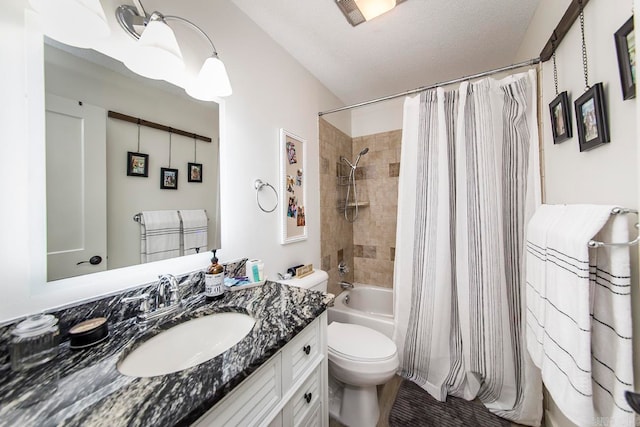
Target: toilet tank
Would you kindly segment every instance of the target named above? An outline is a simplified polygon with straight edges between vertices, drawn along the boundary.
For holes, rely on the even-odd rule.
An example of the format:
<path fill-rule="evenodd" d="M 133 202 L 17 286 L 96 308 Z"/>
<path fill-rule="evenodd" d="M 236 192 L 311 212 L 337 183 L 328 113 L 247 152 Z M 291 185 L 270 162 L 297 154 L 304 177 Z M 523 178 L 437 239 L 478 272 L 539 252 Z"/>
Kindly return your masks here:
<path fill-rule="evenodd" d="M 328 273 L 322 270 L 316 269 L 313 273 L 301 278 L 294 277 L 290 279 L 286 280 L 278 280 L 278 282 L 288 285 L 313 290 L 324 292 L 327 292 L 328 277 Z"/>

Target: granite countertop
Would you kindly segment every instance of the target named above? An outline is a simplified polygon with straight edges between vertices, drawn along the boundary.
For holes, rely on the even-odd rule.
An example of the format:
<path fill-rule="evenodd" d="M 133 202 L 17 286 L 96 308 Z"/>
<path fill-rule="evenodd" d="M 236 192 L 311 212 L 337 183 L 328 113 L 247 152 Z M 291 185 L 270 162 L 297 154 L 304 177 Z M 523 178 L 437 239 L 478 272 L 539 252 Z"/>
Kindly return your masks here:
<path fill-rule="evenodd" d="M 188 425 L 200 417 L 323 312 L 333 297 L 322 293 L 270 282 L 261 286 L 227 293 L 221 300 L 210 303 L 196 297 L 184 312 L 159 320 L 145 331 L 140 331 L 134 318 L 110 325 L 110 338 L 106 341 L 86 350 L 71 350 L 67 342 L 62 343 L 56 359 L 22 373 L 13 372 L 8 363 L 0 365 L 0 426 L 57 426 L 157 426 Z M 230 311 L 242 312 L 252 316 L 257 321 L 250 333 L 236 345 L 220 355 L 195 367 L 167 375 L 148 378 L 135 378 L 120 374 L 116 368 L 117 362 L 137 345 L 164 330 L 190 319 L 215 313 Z"/>

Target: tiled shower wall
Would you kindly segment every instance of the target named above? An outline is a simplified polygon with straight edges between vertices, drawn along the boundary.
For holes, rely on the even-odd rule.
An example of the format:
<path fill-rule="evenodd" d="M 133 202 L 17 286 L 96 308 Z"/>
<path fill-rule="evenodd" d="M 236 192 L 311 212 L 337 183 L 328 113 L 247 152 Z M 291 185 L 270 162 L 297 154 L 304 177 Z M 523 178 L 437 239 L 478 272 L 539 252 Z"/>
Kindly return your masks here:
<path fill-rule="evenodd" d="M 352 155 L 352 141 L 350 137 L 321 118 L 319 124 L 320 164 L 320 200 L 321 222 L 321 244 L 322 270 L 327 271 L 329 275 L 328 291 L 336 295 L 341 292 L 337 281 L 344 280 L 352 282 L 354 278 L 353 272 L 354 268 L 353 249 L 353 225 L 345 220 L 342 213 L 338 211 L 338 190 L 337 169 L 339 160 L 342 155 L 350 159 Z M 350 268 L 350 272 L 342 278 L 338 275 L 338 263 L 343 260 Z"/>
<path fill-rule="evenodd" d="M 359 209 L 359 216 L 353 224 L 354 262 L 354 282 L 389 287 L 393 287 L 393 273 L 395 248 L 398 190 L 398 179 L 400 163 L 401 129 L 377 134 L 353 138 L 353 152 L 358 153 L 365 147 L 369 147 L 369 152 L 361 158 L 356 175 L 356 184 L 361 198 L 369 201 L 369 206 Z"/>
<path fill-rule="evenodd" d="M 321 193 L 321 210 L 322 222 L 321 237 L 322 268 L 329 272 L 329 292 L 339 294 L 337 265 L 341 254 L 351 271 L 343 280 L 389 287 L 393 286 L 393 268 L 394 260 L 401 135 L 400 130 L 353 138 L 349 137 L 322 119 L 320 119 Z M 338 203 L 345 203 L 340 198 L 344 196 L 344 188 L 338 185 L 338 167 L 341 155 L 351 160 L 365 147 L 369 147 L 369 152 L 361 158 L 357 171 L 356 180 L 358 200 L 370 203 L 359 208 L 358 217 L 353 224 L 345 220 L 343 212 L 338 209 Z"/>

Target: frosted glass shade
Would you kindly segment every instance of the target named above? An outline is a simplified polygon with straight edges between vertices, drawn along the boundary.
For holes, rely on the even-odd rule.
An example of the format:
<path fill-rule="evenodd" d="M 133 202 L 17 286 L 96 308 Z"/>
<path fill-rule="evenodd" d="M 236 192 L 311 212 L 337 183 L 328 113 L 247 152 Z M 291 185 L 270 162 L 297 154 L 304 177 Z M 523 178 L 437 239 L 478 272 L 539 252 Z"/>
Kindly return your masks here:
<path fill-rule="evenodd" d="M 184 64 L 182 54 L 178 45 L 174 32 L 166 23 L 161 20 L 151 20 L 147 25 L 140 38 L 135 44 L 135 46 L 128 54 L 124 62 L 125 66 L 134 72 L 142 76 L 153 79 L 164 79 L 166 80 L 178 78 L 184 71 Z"/>
<path fill-rule="evenodd" d="M 83 48 L 92 47 L 96 40 L 108 37 L 111 32 L 103 9 L 99 0 L 30 0 L 31 7 L 42 17 L 44 33 L 58 41 L 70 45 Z"/>
<path fill-rule="evenodd" d="M 218 97 L 231 96 L 232 90 L 227 72 L 223 62 L 215 55 L 206 60 L 201 69 L 198 75 L 185 89 L 190 96 L 197 99 L 205 101 L 212 101 Z"/>
<path fill-rule="evenodd" d="M 382 14 L 387 12 L 392 9 L 396 6 L 396 0 L 355 0 L 356 5 L 366 20 L 368 21 Z"/>

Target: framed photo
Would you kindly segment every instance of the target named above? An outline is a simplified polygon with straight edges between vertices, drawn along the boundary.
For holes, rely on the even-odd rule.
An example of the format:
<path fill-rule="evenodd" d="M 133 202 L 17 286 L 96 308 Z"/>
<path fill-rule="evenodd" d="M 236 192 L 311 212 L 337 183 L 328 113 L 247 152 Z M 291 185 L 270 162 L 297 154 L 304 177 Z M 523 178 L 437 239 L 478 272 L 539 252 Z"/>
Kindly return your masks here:
<path fill-rule="evenodd" d="M 178 169 L 165 168 L 161 168 L 160 180 L 160 189 L 167 189 L 178 190 Z"/>
<path fill-rule="evenodd" d="M 306 141 L 299 137 L 283 129 L 280 129 L 280 199 L 282 228 L 281 237 L 281 244 L 287 244 L 307 239 L 307 219 L 305 213 L 306 189 Z"/>
<path fill-rule="evenodd" d="M 149 155 L 147 154 L 132 152 L 127 152 L 127 176 L 148 177 L 148 167 Z"/>
<path fill-rule="evenodd" d="M 566 91 L 564 91 L 557 96 L 549 105 L 550 110 L 551 122 L 554 144 L 560 143 L 572 137 L 572 127 L 570 111 L 569 112 L 570 105 L 568 99 L 568 95 Z"/>
<path fill-rule="evenodd" d="M 623 97 L 624 100 L 635 98 L 635 82 L 636 78 L 635 49 L 635 42 L 633 16 L 614 34 L 615 43 L 617 52 L 618 64 L 621 82 Z"/>
<path fill-rule="evenodd" d="M 602 83 L 598 83 L 593 86 L 575 101 L 575 110 L 579 141 L 580 151 L 586 151 L 609 142 L 609 133 L 606 108 L 605 102 L 604 91 Z"/>
<path fill-rule="evenodd" d="M 198 163 L 193 163 L 189 162 L 188 165 L 188 182 L 196 182 L 201 183 L 203 182 L 202 175 L 203 169 L 203 165 Z"/>

